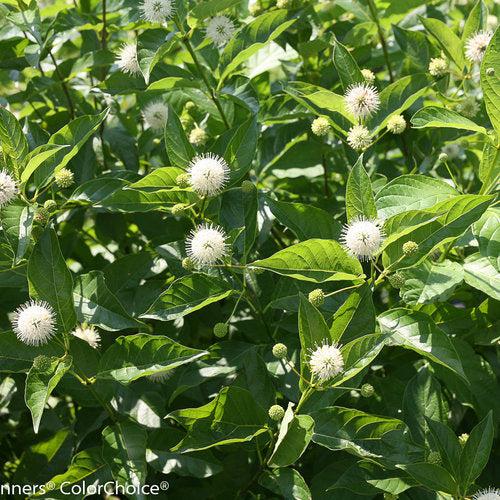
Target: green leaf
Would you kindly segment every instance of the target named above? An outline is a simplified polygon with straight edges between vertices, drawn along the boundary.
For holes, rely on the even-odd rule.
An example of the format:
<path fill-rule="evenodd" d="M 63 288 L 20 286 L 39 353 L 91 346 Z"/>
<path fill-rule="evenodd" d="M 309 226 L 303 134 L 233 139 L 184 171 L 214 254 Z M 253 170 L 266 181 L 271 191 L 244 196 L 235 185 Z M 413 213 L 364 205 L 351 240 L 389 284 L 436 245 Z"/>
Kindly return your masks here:
<path fill-rule="evenodd" d="M 441 262 L 434 262 L 427 260 L 418 265 L 404 270 L 400 271 L 404 277 L 405 281 L 400 290 L 400 295 L 404 302 L 411 305 L 423 304 L 437 302 L 444 302 L 452 295 L 457 286 L 461 284 L 464 278 L 464 274 L 462 265 L 448 260 Z"/>
<path fill-rule="evenodd" d="M 226 281 L 200 273 L 194 273 L 180 278 L 173 282 L 170 286 L 155 302 L 146 313 L 141 316 L 143 318 L 167 321 L 182 317 L 228 297 L 233 293 L 233 290 Z"/>
<path fill-rule="evenodd" d="M 496 300 L 500 300 L 500 275 L 498 271 L 487 257 L 482 257 L 480 253 L 475 253 L 466 258 L 463 266 L 465 282 L 474 288 L 482 291 Z"/>
<path fill-rule="evenodd" d="M 177 188 L 176 178 L 186 171 L 177 167 L 162 167 L 154 170 L 137 181 L 129 185 L 128 188 L 147 191 L 167 189 L 172 188 Z"/>
<path fill-rule="evenodd" d="M 273 272 L 301 280 L 319 283 L 327 281 L 354 280 L 362 277 L 362 267 L 358 261 L 350 257 L 338 242 L 331 240 L 310 239 L 279 251 L 272 256 L 262 260 L 256 261 L 250 265 L 255 268 L 266 269 Z"/>
<path fill-rule="evenodd" d="M 237 5 L 241 3 L 241 0 L 210 0 L 200 3 L 193 8 L 191 14 L 196 18 L 202 20 L 213 16 L 219 12 L 226 9 Z"/>
<path fill-rule="evenodd" d="M 413 128 L 419 129 L 426 128 L 448 128 L 464 130 L 486 134 L 487 130 L 483 127 L 454 111 L 445 108 L 434 106 L 428 106 L 419 110 L 412 116 L 411 121 Z"/>
<path fill-rule="evenodd" d="M 416 463 L 412 464 L 399 465 L 401 468 L 423 485 L 432 490 L 453 494 L 455 494 L 457 490 L 457 486 L 453 478 L 444 468 L 439 465 L 428 463 Z"/>
<path fill-rule="evenodd" d="M 11 245 L 14 256 L 13 264 L 17 264 L 24 256 L 27 251 L 30 244 L 30 240 L 35 211 L 33 207 L 20 202 L 16 202 L 4 207 L 2 211 L 2 225 L 4 233 Z"/>
<path fill-rule="evenodd" d="M 138 61 L 145 83 L 149 84 L 151 74 L 154 69 L 162 60 L 175 46 L 179 40 L 179 34 L 171 33 L 165 38 L 163 30 L 149 30 L 143 33 L 138 37 L 137 52 Z M 153 37 L 153 43 L 150 42 Z"/>
<path fill-rule="evenodd" d="M 231 39 L 221 54 L 219 63 L 220 73 L 219 86 L 236 68 L 269 42 L 275 39 L 292 25 L 297 20 L 293 19 L 287 20 L 288 12 L 282 9 L 267 12 L 259 16 L 241 29 L 238 34 Z"/>
<path fill-rule="evenodd" d="M 401 308 L 396 308 L 385 312 L 378 316 L 378 321 L 382 331 L 389 334 L 388 345 L 400 346 L 414 351 L 429 359 L 446 367 L 453 371 L 468 382 L 463 370 L 462 364 L 453 344 L 444 331 L 437 327 L 430 317 L 422 312 Z"/>
<path fill-rule="evenodd" d="M 425 34 L 419 31 L 405 29 L 393 23 L 392 29 L 397 43 L 400 47 L 403 53 L 411 62 L 417 68 L 422 71 L 427 71 L 430 59 L 429 50 L 429 44 L 425 35 Z"/>
<path fill-rule="evenodd" d="M 296 462 L 305 451 L 312 437 L 314 429 L 314 420 L 308 415 L 294 415 L 293 407 L 293 403 L 289 403 L 280 427 L 278 437 L 271 456 L 268 462 L 271 467 L 286 467 Z"/>
<path fill-rule="evenodd" d="M 133 422 L 125 421 L 106 427 L 102 432 L 103 441 L 102 452 L 103 459 L 111 470 L 113 477 L 118 484 L 125 487 L 131 485 L 138 487 L 145 484 L 147 472 L 146 454 L 147 432 L 145 428 Z"/>
<path fill-rule="evenodd" d="M 433 206 L 437 203 L 448 199 L 452 196 L 458 195 L 458 192 L 447 183 L 439 179 L 422 175 L 402 175 L 392 180 L 381 188 L 377 193 L 375 201 L 379 216 L 384 219 L 409 210 L 419 210 L 429 208 Z"/>
<path fill-rule="evenodd" d="M 464 26 L 461 39 L 463 44 L 467 41 L 469 37 L 482 30 L 485 30 L 487 25 L 488 9 L 486 5 L 483 0 L 478 0 L 470 11 Z"/>
<path fill-rule="evenodd" d="M 195 155 L 195 151 L 187 139 L 185 132 L 179 119 L 173 108 L 169 104 L 168 109 L 168 116 L 165 128 L 165 145 L 168 156 L 172 165 L 180 168 L 186 170 L 191 160 Z"/>
<path fill-rule="evenodd" d="M 458 477 L 459 463 L 461 451 L 461 446 L 457 437 L 453 430 L 443 423 L 426 417 L 427 426 L 433 439 L 435 445 L 439 451 L 440 456 L 444 466 L 453 477 Z M 442 418 L 441 421 L 446 421 L 446 418 Z"/>
<path fill-rule="evenodd" d="M 351 85 L 359 83 L 364 83 L 365 80 L 355 60 L 346 47 L 336 40 L 335 39 L 333 46 L 333 62 L 340 78 L 344 91 Z"/>
<path fill-rule="evenodd" d="M 76 323 L 76 315 L 73 300 L 73 279 L 61 252 L 57 236 L 53 229 L 46 229 L 40 237 L 33 250 L 28 263 L 28 276 L 30 295 L 37 298 L 48 302 L 57 314 L 58 324 L 63 335 L 69 333 Z"/>
<path fill-rule="evenodd" d="M 78 318 L 79 321 L 88 323 L 110 331 L 117 331 L 129 328 L 136 328 L 142 325 L 142 323 L 132 318 L 127 312 L 114 294 L 109 289 L 104 278 L 104 274 L 100 271 L 91 271 L 90 273 L 79 276 L 75 284 L 73 295 Z"/>
<path fill-rule="evenodd" d="M 480 165 L 478 175 L 483 184 L 479 194 L 487 192 L 495 183 L 500 177 L 500 149 L 489 142 L 486 142 L 484 146 Z"/>
<path fill-rule="evenodd" d="M 208 354 L 207 352 L 183 346 L 167 337 L 159 335 L 137 334 L 119 337 L 106 351 L 100 361 L 97 377 L 103 379 L 113 379 L 124 384 L 127 384 L 142 377 L 166 372 L 184 364 L 192 362 Z"/>
<path fill-rule="evenodd" d="M 167 416 L 188 427 L 188 434 L 171 450 L 182 453 L 197 450 L 204 450 L 216 446 L 246 442 L 267 431 L 267 415 L 265 410 L 256 403 L 250 392 L 245 389 L 234 386 L 230 386 L 222 389 L 217 396 L 211 403 L 200 408 L 201 412 L 194 408 L 190 412 L 191 416 L 188 425 L 176 410 Z M 186 414 L 186 409 L 180 411 Z"/>
<path fill-rule="evenodd" d="M 34 432 L 37 434 L 45 406 L 51 394 L 65 373 L 70 369 L 72 362 L 71 356 L 67 356 L 61 359 L 55 357 L 51 358 L 45 357 L 36 358 L 27 376 L 25 391 L 25 398 L 26 404 L 30 411 L 32 416 Z"/>
<path fill-rule="evenodd" d="M 316 207 L 300 203 L 292 203 L 275 200 L 266 196 L 266 201 L 271 211 L 278 221 L 295 233 L 299 240 L 304 241 L 312 238 L 331 239 L 339 239 L 342 228 L 340 224 L 334 219 L 332 215 L 325 211 Z"/>
<path fill-rule="evenodd" d="M 469 436 L 463 448 L 460 458 L 459 476 L 462 489 L 466 492 L 480 474 L 488 462 L 495 432 L 493 422 L 492 412 L 490 411 L 487 416 L 474 427 Z"/>
<path fill-rule="evenodd" d="M 273 470 L 265 470 L 263 474 L 259 477 L 259 484 L 265 488 L 266 488 L 285 500 L 312 500 L 312 495 L 306 483 L 297 470 L 290 468 L 280 468 Z"/>
<path fill-rule="evenodd" d="M 473 226 L 473 233 L 477 240 L 479 245 L 479 252 L 483 257 L 487 257 L 497 270 L 500 270 L 500 209 L 497 207 L 490 207 L 483 215 Z"/>
<path fill-rule="evenodd" d="M 462 48 L 462 43 L 458 36 L 444 23 L 438 19 L 419 17 L 420 20 L 425 28 L 435 39 L 438 43 L 440 47 L 457 66 L 460 72 L 462 71 L 465 65 L 465 60 Z"/>
<path fill-rule="evenodd" d="M 352 169 L 347 180 L 346 193 L 346 210 L 348 223 L 357 218 L 376 219 L 377 213 L 370 179 L 363 165 L 363 156 L 361 155 Z"/>
<path fill-rule="evenodd" d="M 500 115 L 499 111 L 500 93 L 500 82 L 498 76 L 500 69 L 500 30 L 496 29 L 492 39 L 484 55 L 481 65 L 480 74 L 481 72 L 481 86 L 483 91 L 486 110 L 493 126 L 498 136 L 500 136 Z M 494 68 L 494 74 L 488 75 L 488 68 Z"/>
<path fill-rule="evenodd" d="M 43 164 L 47 160 L 59 153 L 62 149 L 70 147 L 66 145 L 60 145 L 46 144 L 38 147 L 29 153 L 26 158 L 26 167 L 23 171 L 20 178 L 21 183 L 26 183 L 39 166 Z"/>
<path fill-rule="evenodd" d="M 10 159 L 13 163 L 13 168 L 11 168 L 18 178 L 25 164 L 26 158 L 28 154 L 28 144 L 21 127 L 15 116 L 3 107 L 0 107 L 0 142 L 2 146 L 2 150 L 6 161 L 6 166 L 10 165 Z"/>

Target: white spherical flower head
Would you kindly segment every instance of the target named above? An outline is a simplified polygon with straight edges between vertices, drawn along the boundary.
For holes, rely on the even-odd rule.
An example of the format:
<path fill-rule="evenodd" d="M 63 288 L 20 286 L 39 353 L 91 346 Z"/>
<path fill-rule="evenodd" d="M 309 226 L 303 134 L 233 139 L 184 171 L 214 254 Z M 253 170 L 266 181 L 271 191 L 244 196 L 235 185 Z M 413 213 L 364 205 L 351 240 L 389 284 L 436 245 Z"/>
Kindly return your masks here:
<path fill-rule="evenodd" d="M 445 153 L 450 160 L 456 159 L 460 158 L 463 154 L 463 151 L 460 145 L 455 143 L 450 143 L 446 145 L 442 148 L 442 152 Z"/>
<path fill-rule="evenodd" d="M 229 178 L 229 167 L 224 159 L 216 155 L 210 153 L 194 157 L 189 164 L 188 173 L 191 187 L 195 192 L 201 196 L 212 196 L 220 192 L 226 184 Z"/>
<path fill-rule="evenodd" d="M 351 85 L 348 89 L 344 97 L 347 110 L 357 119 L 363 119 L 373 114 L 380 107 L 380 98 L 377 89 L 373 86 L 367 83 Z"/>
<path fill-rule="evenodd" d="M 448 64 L 446 60 L 442 58 L 432 58 L 429 64 L 429 72 L 432 76 L 439 77 L 445 75 L 448 71 Z"/>
<path fill-rule="evenodd" d="M 342 233 L 342 243 L 349 253 L 360 260 L 369 260 L 379 250 L 384 239 L 384 235 L 382 230 L 378 221 L 374 221 L 363 218 L 356 218 L 348 224 L 344 226 Z"/>
<path fill-rule="evenodd" d="M 162 23 L 166 20 L 171 18 L 174 13 L 175 7 L 172 0 L 145 0 L 141 6 L 142 15 L 145 20 L 154 23 Z"/>
<path fill-rule="evenodd" d="M 18 192 L 18 188 L 15 180 L 11 176 L 11 175 L 4 170 L 0 170 L 0 209 L 8 204 L 17 196 Z"/>
<path fill-rule="evenodd" d="M 20 306 L 15 312 L 12 323 L 13 329 L 16 334 L 18 339 L 26 344 L 36 346 L 47 343 L 50 338 L 55 334 L 55 325 L 56 321 L 54 312 L 52 308 L 48 303 L 41 301 L 30 301 Z"/>
<path fill-rule="evenodd" d="M 137 56 L 137 46 L 133 43 L 123 45 L 118 55 L 117 62 L 120 69 L 125 73 L 133 75 L 140 73 L 140 69 Z"/>
<path fill-rule="evenodd" d="M 155 131 L 163 131 L 168 117 L 168 107 L 161 101 L 155 101 L 148 104 L 145 108 L 143 112 L 144 119 L 151 129 Z"/>
<path fill-rule="evenodd" d="M 344 367 L 344 361 L 339 346 L 336 344 L 330 344 L 326 342 L 310 350 L 309 357 L 309 365 L 313 378 L 321 382 L 326 382 L 341 372 Z"/>
<path fill-rule="evenodd" d="M 479 491 L 473 496 L 473 500 L 500 500 L 500 489 L 489 487 L 489 488 Z"/>
<path fill-rule="evenodd" d="M 348 133 L 347 138 L 347 142 L 354 150 L 361 151 L 367 149 L 371 143 L 371 136 L 369 130 L 365 126 L 361 125 L 356 125 L 351 127 Z"/>
<path fill-rule="evenodd" d="M 75 336 L 88 343 L 91 347 L 95 349 L 100 346 L 101 338 L 99 334 L 93 325 L 85 325 L 85 324 L 77 327 L 72 333 Z"/>
<path fill-rule="evenodd" d="M 216 45 L 221 46 L 227 43 L 231 39 L 233 35 L 236 30 L 236 28 L 232 20 L 225 16 L 216 16 L 211 18 L 207 25 L 206 32 L 207 35 Z"/>
<path fill-rule="evenodd" d="M 227 253 L 228 247 L 226 243 L 226 234 L 222 228 L 209 224 L 202 224 L 192 231 L 187 239 L 186 250 L 189 257 L 197 267 L 203 267 L 210 266 L 223 259 Z"/>
<path fill-rule="evenodd" d="M 492 31 L 479 31 L 473 35 L 468 38 L 465 44 L 465 53 L 466 57 L 469 61 L 474 62 L 480 63 L 482 60 L 487 47 L 489 44 L 493 35 Z"/>

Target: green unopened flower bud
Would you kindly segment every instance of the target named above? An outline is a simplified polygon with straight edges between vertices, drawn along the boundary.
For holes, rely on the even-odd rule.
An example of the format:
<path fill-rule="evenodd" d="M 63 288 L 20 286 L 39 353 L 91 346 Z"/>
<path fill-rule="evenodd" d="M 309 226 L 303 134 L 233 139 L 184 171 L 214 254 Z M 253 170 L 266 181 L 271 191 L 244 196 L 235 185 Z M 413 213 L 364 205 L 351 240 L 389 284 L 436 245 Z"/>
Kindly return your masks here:
<path fill-rule="evenodd" d="M 182 125 L 184 129 L 189 129 L 193 126 L 194 122 L 194 120 L 192 116 L 188 113 L 184 111 L 181 115 L 180 120 Z"/>
<path fill-rule="evenodd" d="M 187 112 L 190 112 L 195 110 L 196 108 L 196 106 L 194 102 L 192 101 L 187 101 L 184 107 Z"/>
<path fill-rule="evenodd" d="M 74 182 L 74 176 L 73 172 L 68 169 L 64 168 L 63 168 L 57 172 L 54 177 L 56 185 L 60 188 L 64 189 L 70 187 Z"/>
<path fill-rule="evenodd" d="M 180 203 L 179 204 L 175 204 L 171 209 L 172 214 L 175 216 L 179 216 L 184 214 L 186 210 L 187 206 L 186 204 Z"/>
<path fill-rule="evenodd" d="M 401 115 L 395 115 L 391 117 L 390 117 L 387 123 L 387 127 L 388 131 L 394 134 L 399 134 L 403 133 L 406 128 L 407 125 L 405 120 L 403 116 Z"/>
<path fill-rule="evenodd" d="M 48 370 L 51 364 L 51 360 L 48 356 L 44 355 L 40 355 L 36 357 L 35 357 L 33 361 L 33 366 L 36 370 L 41 371 L 43 371 Z"/>
<path fill-rule="evenodd" d="M 399 272 L 397 272 L 389 276 L 389 281 L 390 283 L 394 288 L 399 289 L 403 287 L 406 281 L 403 274 Z"/>
<path fill-rule="evenodd" d="M 311 129 L 314 135 L 321 136 L 327 135 L 331 127 L 329 122 L 326 118 L 322 117 L 318 117 L 312 122 Z"/>
<path fill-rule="evenodd" d="M 56 201 L 49 199 L 50 200 L 46 200 L 43 207 L 48 212 L 52 213 L 53 212 L 57 209 L 57 205 Z"/>
<path fill-rule="evenodd" d="M 50 217 L 50 215 L 48 211 L 43 207 L 39 207 L 36 212 L 34 216 L 34 221 L 38 223 L 43 224 L 47 223 Z"/>
<path fill-rule="evenodd" d="M 196 266 L 195 265 L 193 261 L 188 257 L 187 257 L 182 260 L 182 266 L 185 270 L 190 271 L 194 270 Z"/>
<path fill-rule="evenodd" d="M 495 73 L 495 69 L 496 68 L 490 67 L 486 69 L 486 75 L 489 76 L 493 76 Z"/>
<path fill-rule="evenodd" d="M 275 421 L 280 421 L 284 417 L 285 411 L 282 406 L 276 404 L 271 406 L 268 411 L 268 414 L 271 419 Z"/>
<path fill-rule="evenodd" d="M 366 398 L 373 396 L 374 392 L 375 392 L 374 387 L 370 384 L 363 384 L 360 391 L 361 395 Z"/>
<path fill-rule="evenodd" d="M 287 346 L 282 343 L 278 343 L 273 346 L 272 351 L 273 356 L 278 359 L 283 359 L 287 357 Z"/>
<path fill-rule="evenodd" d="M 242 182 L 241 187 L 244 193 L 248 194 L 252 194 L 256 189 L 256 188 L 255 184 L 248 180 L 246 180 Z"/>
<path fill-rule="evenodd" d="M 441 461 L 441 457 L 439 453 L 440 452 L 433 451 L 429 453 L 427 460 L 428 463 L 435 464 L 439 464 Z"/>
<path fill-rule="evenodd" d="M 469 434 L 465 433 L 462 433 L 459 437 L 459 442 L 461 446 L 464 446 L 469 438 Z"/>
<path fill-rule="evenodd" d="M 375 75 L 371 70 L 367 69 L 362 69 L 361 72 L 366 82 L 370 84 L 374 83 L 375 79 Z"/>
<path fill-rule="evenodd" d="M 208 135 L 205 130 L 197 126 L 190 132 L 189 137 L 189 142 L 195 146 L 202 146 L 206 143 L 208 139 Z"/>
<path fill-rule="evenodd" d="M 316 307 L 320 307 L 324 304 L 325 298 L 324 292 L 320 289 L 315 289 L 309 293 L 308 298 L 309 302 Z"/>
<path fill-rule="evenodd" d="M 189 174 L 185 173 L 178 175 L 176 179 L 176 183 L 179 187 L 184 188 L 186 188 L 190 186 L 190 178 Z"/>
<path fill-rule="evenodd" d="M 440 162 L 444 162 L 448 160 L 448 155 L 446 153 L 442 152 L 439 156 L 438 159 Z"/>
<path fill-rule="evenodd" d="M 291 8 L 292 4 L 293 4 L 293 0 L 277 0 L 276 5 L 278 9 L 287 9 Z"/>
<path fill-rule="evenodd" d="M 213 331 L 214 335 L 219 338 L 222 338 L 226 336 L 228 332 L 228 325 L 225 323 L 218 323 L 214 326 Z"/>
<path fill-rule="evenodd" d="M 415 242 L 410 240 L 410 241 L 405 242 L 402 247 L 403 253 L 406 255 L 410 255 L 416 253 L 418 250 L 418 244 Z"/>

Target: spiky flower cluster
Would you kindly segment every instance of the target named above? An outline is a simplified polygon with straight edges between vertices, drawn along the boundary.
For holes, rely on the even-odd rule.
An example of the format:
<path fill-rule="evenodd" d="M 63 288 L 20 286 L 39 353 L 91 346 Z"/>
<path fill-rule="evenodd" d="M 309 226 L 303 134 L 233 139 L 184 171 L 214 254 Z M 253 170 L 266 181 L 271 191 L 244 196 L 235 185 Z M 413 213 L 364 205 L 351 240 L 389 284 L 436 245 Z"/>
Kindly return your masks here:
<path fill-rule="evenodd" d="M 367 69 L 362 69 L 361 72 L 365 80 L 368 84 L 373 84 L 375 80 L 375 75 L 371 70 Z"/>
<path fill-rule="evenodd" d="M 448 64 L 446 60 L 442 58 L 432 58 L 429 64 L 429 72 L 432 76 L 437 77 L 439 77 L 445 75 L 448 71 Z"/>
<path fill-rule="evenodd" d="M 162 23 L 169 19 L 173 16 L 175 10 L 175 6 L 172 0 L 145 0 L 141 6 L 142 15 L 145 20 L 152 23 Z"/>
<path fill-rule="evenodd" d="M 211 18 L 207 25 L 206 34 L 217 46 L 221 46 L 226 44 L 232 37 L 236 29 L 233 21 L 226 16 L 216 16 Z"/>
<path fill-rule="evenodd" d="M 324 117 L 318 117 L 313 121 L 311 126 L 311 130 L 315 135 L 320 136 L 322 136 L 327 135 L 330 129 L 330 124 L 328 120 Z"/>
<path fill-rule="evenodd" d="M 82 324 L 75 328 L 75 329 L 72 333 L 72 335 L 88 343 L 91 347 L 95 349 L 100 346 L 101 339 L 100 335 L 93 325 Z"/>
<path fill-rule="evenodd" d="M 223 229 L 217 226 L 210 224 L 201 224 L 195 229 L 191 231 L 186 243 L 186 251 L 189 257 L 197 267 L 204 267 L 213 265 L 217 262 L 222 260 L 227 254 L 228 250 L 228 246 L 226 242 L 227 237 Z"/>
<path fill-rule="evenodd" d="M 378 110 L 380 103 L 379 93 L 375 87 L 367 83 L 363 83 L 359 84 L 356 84 L 349 86 L 344 97 L 346 108 L 356 119 L 364 119 L 368 117 Z"/>
<path fill-rule="evenodd" d="M 18 192 L 18 188 L 15 180 L 11 176 L 11 175 L 4 170 L 0 170 L 0 208 L 1 208 L 8 204 L 17 196 Z"/>
<path fill-rule="evenodd" d="M 347 143 L 354 149 L 358 151 L 362 151 L 366 149 L 370 146 L 371 142 L 371 135 L 369 131 L 365 126 L 361 125 L 354 125 L 349 131 L 347 137 Z"/>
<path fill-rule="evenodd" d="M 225 160 L 217 155 L 210 153 L 197 156 L 191 160 L 188 170 L 190 185 L 195 192 L 201 196 L 212 196 L 220 192 L 226 184 L 229 178 L 229 168 Z"/>
<path fill-rule="evenodd" d="M 399 115 L 394 115 L 390 117 L 387 123 L 387 127 L 388 131 L 394 134 L 399 134 L 403 133 L 406 128 L 407 124 L 406 121 L 403 116 L 398 114 Z"/>
<path fill-rule="evenodd" d="M 57 186 L 62 189 L 70 187 L 74 182 L 74 175 L 72 171 L 66 168 L 62 168 L 62 169 L 55 173 L 54 179 Z"/>
<path fill-rule="evenodd" d="M 195 126 L 191 131 L 189 135 L 189 142 L 195 146 L 202 146 L 206 143 L 208 139 L 208 135 L 206 131 L 202 128 L 197 126 Z"/>
<path fill-rule="evenodd" d="M 489 44 L 493 35 L 492 31 L 480 31 L 472 35 L 468 38 L 465 44 L 465 52 L 466 58 L 470 61 L 474 63 L 480 63 Z"/>
<path fill-rule="evenodd" d="M 135 75 L 140 73 L 140 67 L 138 61 L 137 51 L 137 47 L 135 43 L 129 43 L 124 45 L 123 45 L 119 52 L 118 57 L 116 62 L 118 66 L 124 73 L 128 74 Z"/>
<path fill-rule="evenodd" d="M 13 329 L 16 334 L 18 339 L 28 345 L 36 346 L 47 343 L 54 334 L 56 321 L 54 312 L 52 308 L 47 302 L 41 301 L 32 301 L 27 302 L 19 307 L 13 315 L 12 324 Z"/>
<path fill-rule="evenodd" d="M 344 365 L 344 361 L 339 346 L 336 344 L 331 344 L 325 342 L 310 350 L 308 362 L 313 378 L 320 382 L 325 382 L 342 372 Z"/>
<path fill-rule="evenodd" d="M 360 260 L 368 260 L 374 256 L 379 250 L 384 239 L 384 235 L 381 227 L 378 221 L 374 220 L 370 220 L 360 217 L 353 220 L 343 228 L 341 240 L 344 246 L 349 253 Z"/>
<path fill-rule="evenodd" d="M 143 112 L 144 119 L 148 126 L 154 131 L 163 131 L 167 122 L 168 116 L 168 108 L 164 102 L 160 100 L 154 101 L 146 105 Z"/>
<path fill-rule="evenodd" d="M 495 488 L 493 487 L 489 487 L 489 488 L 478 491 L 472 498 L 474 499 L 472 500 L 500 500 L 500 489 Z"/>

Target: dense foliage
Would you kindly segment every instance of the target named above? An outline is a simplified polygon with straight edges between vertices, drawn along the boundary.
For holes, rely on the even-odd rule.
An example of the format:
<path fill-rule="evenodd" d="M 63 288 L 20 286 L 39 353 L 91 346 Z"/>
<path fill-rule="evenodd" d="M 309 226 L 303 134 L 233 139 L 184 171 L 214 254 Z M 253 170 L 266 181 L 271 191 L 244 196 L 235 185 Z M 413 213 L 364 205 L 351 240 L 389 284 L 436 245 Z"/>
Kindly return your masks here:
<path fill-rule="evenodd" d="M 39 490 L 8 498 L 69 498 L 82 498 L 93 491 L 76 487 L 105 485 L 121 498 L 147 498 L 148 492 L 119 490 L 119 486 L 157 486 L 159 498 L 430 499 L 500 498 L 498 432 L 500 413 L 499 381 L 500 213 L 496 196 L 500 169 L 500 33 L 497 29 L 498 1 L 418 0 L 259 0 L 248 5 L 246 0 L 32 0 L 0 1 L 0 163 L 0 483 L 4 485 L 38 485 Z"/>

